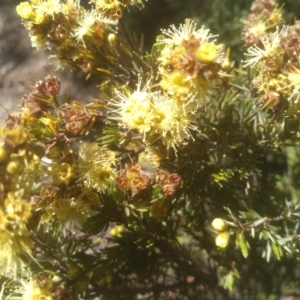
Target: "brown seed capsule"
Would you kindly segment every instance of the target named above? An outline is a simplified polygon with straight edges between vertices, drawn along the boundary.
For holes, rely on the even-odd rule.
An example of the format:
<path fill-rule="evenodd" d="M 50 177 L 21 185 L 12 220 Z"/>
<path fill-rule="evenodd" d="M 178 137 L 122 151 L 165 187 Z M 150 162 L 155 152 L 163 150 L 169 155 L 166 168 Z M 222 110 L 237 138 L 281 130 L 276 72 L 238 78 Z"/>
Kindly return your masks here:
<path fill-rule="evenodd" d="M 167 184 L 163 186 L 162 189 L 163 194 L 167 196 L 172 197 L 174 194 L 176 190 L 176 188 L 171 184 Z"/>
<path fill-rule="evenodd" d="M 145 175 L 141 174 L 137 176 L 132 180 L 132 188 L 137 189 L 135 190 L 139 191 L 143 190 L 149 187 L 150 181 L 148 177 Z"/>
<path fill-rule="evenodd" d="M 46 83 L 41 80 L 40 80 L 36 82 L 32 90 L 32 94 L 36 94 L 46 96 L 47 94 L 47 89 L 45 84 Z"/>
<path fill-rule="evenodd" d="M 59 95 L 60 87 L 60 83 L 59 79 L 55 76 L 48 75 L 45 79 L 45 86 L 47 91 L 47 95 L 51 97 L 57 97 Z"/>
<path fill-rule="evenodd" d="M 135 163 L 129 163 L 125 165 L 126 171 L 126 175 L 128 179 L 129 180 L 131 181 L 133 179 L 138 176 L 139 176 L 141 170 L 141 166 L 139 164 Z"/>
<path fill-rule="evenodd" d="M 80 111 L 75 109 L 70 105 L 66 105 L 61 111 L 66 130 L 72 135 L 75 136 L 81 133 L 83 129 L 87 126 L 91 119 L 90 115 L 83 111 Z"/>
<path fill-rule="evenodd" d="M 53 282 L 45 275 L 41 275 L 37 277 L 36 280 L 37 285 L 42 289 L 47 291 L 51 291 L 53 287 Z"/>
<path fill-rule="evenodd" d="M 181 178 L 177 173 L 173 173 L 169 176 L 169 180 L 170 184 L 171 184 L 176 188 L 180 187 L 181 183 Z"/>
<path fill-rule="evenodd" d="M 57 300 L 72 300 L 73 298 L 69 292 L 64 288 L 59 286 L 55 290 L 52 294 L 53 298 Z"/>
<path fill-rule="evenodd" d="M 22 99 L 22 107 L 25 107 L 29 109 L 30 113 L 30 115 L 37 116 L 41 116 L 43 111 L 45 111 L 47 108 L 47 103 L 42 102 L 37 95 L 31 94 L 27 95 L 24 95 Z"/>
<path fill-rule="evenodd" d="M 163 184 L 168 182 L 169 172 L 165 170 L 161 169 L 160 169 L 157 171 L 156 180 L 158 183 Z"/>
<path fill-rule="evenodd" d="M 130 182 L 127 177 L 125 173 L 126 172 L 121 172 L 123 173 L 119 173 L 116 179 L 116 184 L 123 189 L 129 189 L 130 187 Z"/>

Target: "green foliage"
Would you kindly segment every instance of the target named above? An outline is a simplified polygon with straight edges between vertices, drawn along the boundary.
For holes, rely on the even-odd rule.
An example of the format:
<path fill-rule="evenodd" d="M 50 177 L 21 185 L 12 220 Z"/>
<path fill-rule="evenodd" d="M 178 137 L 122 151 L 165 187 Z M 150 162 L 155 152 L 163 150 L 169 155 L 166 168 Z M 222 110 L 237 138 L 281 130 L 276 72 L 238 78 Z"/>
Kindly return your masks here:
<path fill-rule="evenodd" d="M 32 0 L 20 4 L 17 9 L 35 47 L 49 49 L 60 65 L 82 71 L 99 82 L 99 98 L 83 104 L 75 96 L 66 98 L 59 94 L 60 80 L 51 75 L 35 83 L 23 100 L 23 108 L 21 114 L 10 114 L 0 130 L 0 241 L 4 246 L 0 249 L 1 297 L 7 299 L 172 299 L 276 299 L 297 289 L 299 262 L 300 186 L 299 115 L 300 79 L 297 55 L 299 35 L 297 23 L 280 31 L 275 27 L 282 21 L 279 6 L 256 0 L 252 12 L 244 24 L 236 21 L 246 16 L 247 2 L 234 3 L 228 11 L 229 1 L 200 2 L 196 1 L 161 1 L 159 6 L 154 0 L 145 4 L 145 11 L 134 11 L 143 7 L 141 1 L 106 1 L 94 0 L 84 8 L 75 1 Z M 141 19 L 149 26 L 154 23 L 166 29 L 171 21 L 164 18 L 163 9 L 169 9 L 169 15 L 185 6 L 190 17 L 198 10 L 202 13 L 195 19 L 218 33 L 225 48 L 204 28 L 198 29 L 191 20 L 182 21 L 183 14 L 174 15 L 174 22 L 183 24 L 161 32 L 154 32 L 156 43 L 149 38 L 151 46 L 143 43 L 143 37 L 129 31 L 127 25 L 142 29 Z M 245 43 L 255 43 L 248 50 L 248 60 L 238 67 L 242 50 L 241 29 Z M 232 49 L 230 58 L 226 52 L 227 46 Z M 257 28 L 257 17 L 263 23 Z M 211 223 L 216 219 L 220 226 Z M 122 16 L 125 7 L 129 10 Z"/>

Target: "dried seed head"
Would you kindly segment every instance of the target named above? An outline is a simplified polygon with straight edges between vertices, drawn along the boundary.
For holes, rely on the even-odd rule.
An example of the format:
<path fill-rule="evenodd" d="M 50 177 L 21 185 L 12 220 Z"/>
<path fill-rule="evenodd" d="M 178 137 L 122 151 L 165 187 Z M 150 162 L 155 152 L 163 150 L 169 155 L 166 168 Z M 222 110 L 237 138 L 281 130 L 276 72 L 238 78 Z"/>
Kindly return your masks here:
<path fill-rule="evenodd" d="M 48 75 L 45 79 L 45 86 L 47 93 L 47 95 L 51 97 L 55 97 L 55 98 L 59 95 L 60 87 L 60 80 L 55 76 Z"/>

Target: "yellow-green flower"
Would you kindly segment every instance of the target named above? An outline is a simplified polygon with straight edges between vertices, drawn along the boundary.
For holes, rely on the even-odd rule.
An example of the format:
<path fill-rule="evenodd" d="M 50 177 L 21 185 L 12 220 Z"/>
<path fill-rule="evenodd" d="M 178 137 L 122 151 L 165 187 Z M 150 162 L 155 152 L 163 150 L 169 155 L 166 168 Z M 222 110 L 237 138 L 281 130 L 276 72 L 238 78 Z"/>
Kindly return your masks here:
<path fill-rule="evenodd" d="M 61 184 L 63 183 L 67 185 L 73 174 L 73 170 L 72 166 L 66 163 L 62 163 L 56 162 L 58 163 L 53 163 L 48 169 L 49 172 L 52 176 L 54 185 L 55 184 Z"/>
<path fill-rule="evenodd" d="M 220 71 L 225 60 L 228 60 L 223 50 L 223 45 L 219 44 L 215 44 L 214 36 L 210 34 L 209 30 L 204 28 L 196 29 L 196 24 L 187 18 L 185 23 L 180 25 L 178 29 L 173 25 L 170 29 L 162 31 L 163 35 L 158 41 L 156 45 L 163 44 L 163 47 L 158 58 L 159 64 L 159 72 L 161 76 L 160 86 L 169 94 L 177 99 L 180 98 L 184 105 L 189 105 L 189 111 L 194 110 L 205 103 L 211 94 L 214 87 L 220 78 L 226 74 Z"/>
<path fill-rule="evenodd" d="M 52 205 L 53 210 L 56 216 L 61 220 L 67 220 L 67 215 L 69 212 L 71 208 L 71 205 L 72 199 L 68 198 L 58 198 L 56 199 L 55 199 Z"/>
<path fill-rule="evenodd" d="M 244 67 L 250 66 L 253 67 L 257 65 L 260 61 L 264 60 L 268 60 L 270 58 L 274 58 L 272 57 L 277 56 L 279 57 L 283 55 L 280 42 L 279 32 L 277 30 L 276 32 L 266 38 L 262 39 L 261 42 L 263 46 L 262 48 L 255 45 L 249 48 L 247 53 L 245 55 L 249 57 L 244 63 Z"/>
<path fill-rule="evenodd" d="M 62 6 L 62 1 L 60 0 L 41 0 L 37 2 L 37 3 L 33 5 L 35 13 L 36 13 L 47 16 L 47 15 L 52 17 L 53 19 L 55 16 L 55 14 L 59 14 L 61 10 Z"/>
<path fill-rule="evenodd" d="M 44 289 L 38 285 L 38 281 L 31 277 L 26 278 L 28 279 L 24 279 L 20 280 L 21 286 L 16 291 L 17 293 L 21 295 L 21 297 L 15 298 L 13 297 L 9 299 L 33 300 L 53 300 L 53 298 L 50 291 L 46 289 Z"/>
<path fill-rule="evenodd" d="M 151 130 L 152 123 L 153 119 L 154 109 L 153 104 L 151 100 L 151 93 L 147 92 L 147 89 L 149 85 L 149 81 L 141 90 L 141 81 L 139 80 L 136 91 L 131 92 L 127 89 L 124 89 L 124 92 L 116 91 L 117 98 L 116 103 L 119 107 L 119 113 L 121 117 L 122 122 L 124 126 L 129 128 L 138 130 L 142 134 L 144 135 Z"/>
<path fill-rule="evenodd" d="M 17 14 L 23 19 L 30 19 L 32 15 L 33 12 L 31 4 L 27 1 L 25 2 L 21 2 L 16 8 Z"/>
<path fill-rule="evenodd" d="M 93 35 L 97 35 L 97 37 L 103 38 L 104 34 L 104 31 L 108 25 L 116 25 L 116 23 L 110 19 L 106 18 L 104 15 L 100 14 L 95 11 L 83 11 L 78 21 L 78 25 L 74 30 L 74 37 L 80 42 L 84 44 L 85 42 L 84 38 L 88 37 L 92 37 Z"/>
<path fill-rule="evenodd" d="M 118 237 L 122 236 L 122 232 L 124 232 L 124 226 L 122 225 L 118 225 L 120 226 L 115 226 L 110 230 L 110 234 L 113 236 L 117 236 Z"/>
<path fill-rule="evenodd" d="M 0 229 L 0 273 L 6 276 L 11 277 L 15 277 L 18 273 L 23 272 L 24 265 L 23 258 L 27 256 L 31 256 L 31 250 L 33 245 L 28 231 L 25 226 L 21 226 L 12 231 L 13 230 Z"/>
<path fill-rule="evenodd" d="M 222 233 L 221 233 L 216 237 L 215 242 L 218 247 L 222 248 L 226 248 L 228 244 L 229 240 L 229 234 L 228 232 L 224 232 Z"/>
<path fill-rule="evenodd" d="M 88 188 L 94 189 L 98 191 L 103 191 L 107 189 L 114 180 L 116 173 L 112 166 L 115 164 L 115 153 L 108 151 L 102 150 L 95 144 L 85 144 L 81 149 L 79 154 L 78 167 L 78 174 L 79 178 L 83 181 L 84 185 Z"/>
<path fill-rule="evenodd" d="M 151 92 L 147 91 L 150 85 L 149 81 L 141 90 L 141 83 L 139 82 L 136 90 L 132 92 L 126 89 L 124 93 L 117 91 L 116 94 L 120 100 L 115 100 L 120 108 L 118 111 L 121 117 L 122 122 L 121 125 L 131 129 L 135 129 L 142 134 L 144 140 L 152 137 L 159 138 L 167 148 L 173 147 L 174 148 L 181 144 L 190 137 L 190 129 L 196 129 L 191 123 L 190 115 L 186 113 L 185 108 L 181 105 L 180 100 L 176 100 L 174 97 L 170 97 L 157 91 Z M 189 99 L 193 99 L 192 95 Z"/>
<path fill-rule="evenodd" d="M 17 222 L 27 222 L 31 215 L 31 205 L 25 200 L 18 197 L 15 193 L 9 191 L 8 196 L 8 197 L 4 202 L 5 207 L 5 211 L 7 215 L 11 220 L 15 220 Z"/>
<path fill-rule="evenodd" d="M 223 219 L 219 218 L 215 218 L 212 222 L 212 227 L 216 230 L 220 232 L 224 232 L 222 231 L 226 230 L 227 225 Z"/>

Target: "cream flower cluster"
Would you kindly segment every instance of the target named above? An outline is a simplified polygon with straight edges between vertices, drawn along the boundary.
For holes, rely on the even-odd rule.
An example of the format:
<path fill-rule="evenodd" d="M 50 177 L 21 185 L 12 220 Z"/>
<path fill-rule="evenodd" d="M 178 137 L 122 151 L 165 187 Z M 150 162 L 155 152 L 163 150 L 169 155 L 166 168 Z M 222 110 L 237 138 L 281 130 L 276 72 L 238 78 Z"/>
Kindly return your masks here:
<path fill-rule="evenodd" d="M 118 112 L 121 117 L 121 126 L 136 130 L 143 136 L 144 140 L 151 140 L 160 139 L 167 148 L 171 147 L 175 147 L 184 142 L 184 139 L 190 137 L 190 129 L 195 129 L 188 114 L 184 111 L 175 106 L 172 97 L 167 96 L 158 91 L 154 92 L 146 91 L 151 86 L 149 81 L 141 90 L 141 81 L 136 90 L 131 93 L 128 88 L 123 92 L 117 90 L 116 95 L 118 99 L 116 102 L 119 107 Z"/>

